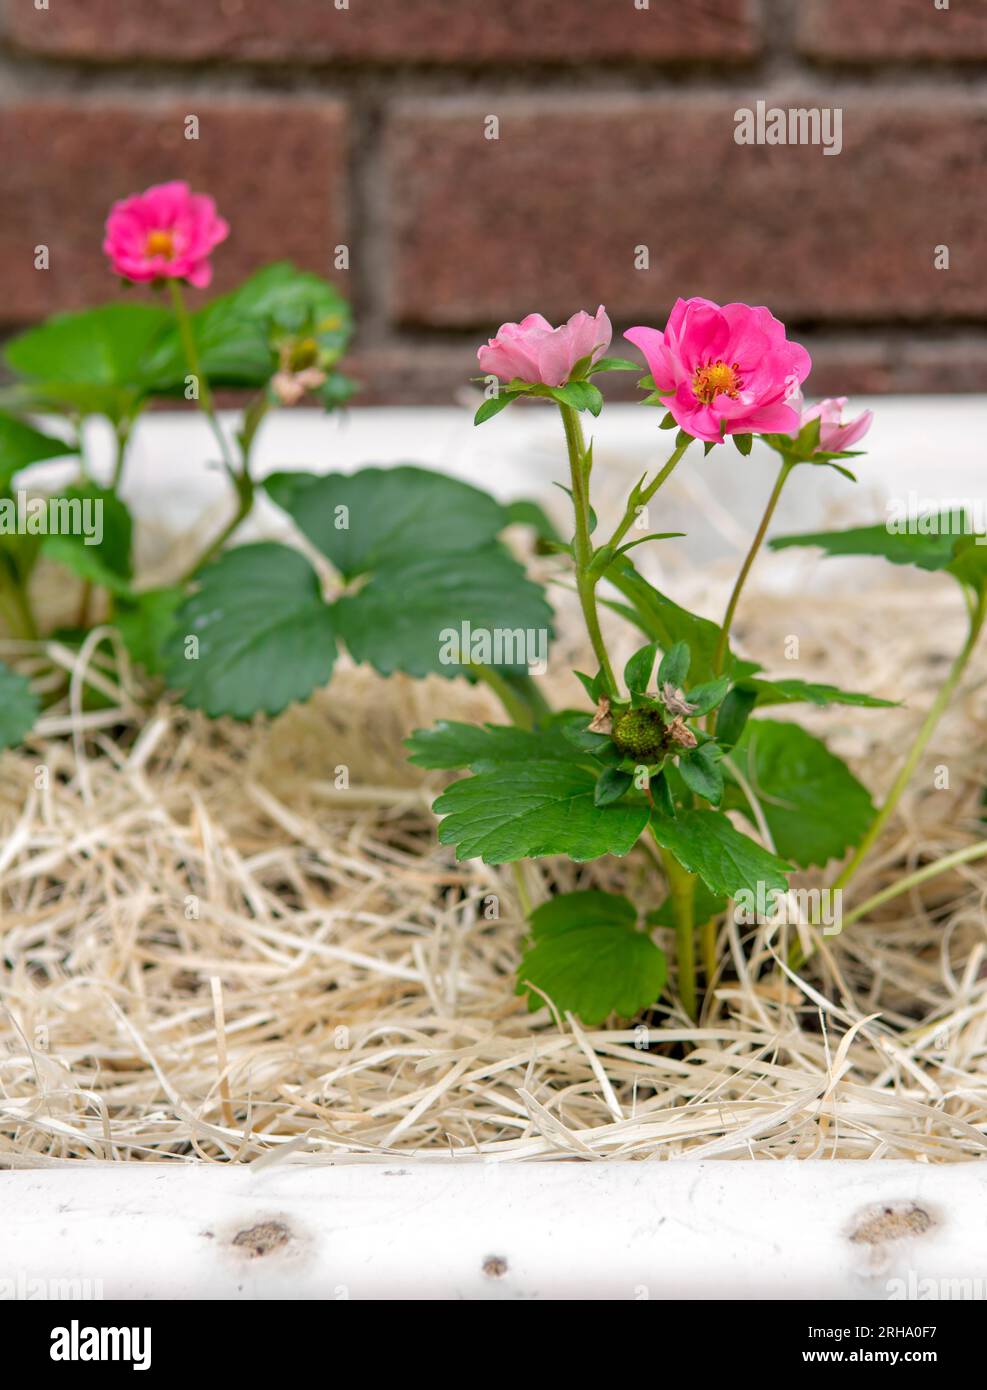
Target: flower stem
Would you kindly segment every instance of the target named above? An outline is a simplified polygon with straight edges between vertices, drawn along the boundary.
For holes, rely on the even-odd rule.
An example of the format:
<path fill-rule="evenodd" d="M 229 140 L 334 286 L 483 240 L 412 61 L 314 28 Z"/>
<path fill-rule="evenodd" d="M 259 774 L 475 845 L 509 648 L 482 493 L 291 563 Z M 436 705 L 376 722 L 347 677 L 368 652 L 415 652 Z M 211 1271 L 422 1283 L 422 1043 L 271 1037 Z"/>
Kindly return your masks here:
<path fill-rule="evenodd" d="M 116 444 L 116 450 L 114 468 L 112 476 L 111 487 L 114 492 L 118 490 L 122 481 L 126 453 L 130 432 L 133 424 L 133 420 L 119 420 L 115 426 Z"/>
<path fill-rule="evenodd" d="M 623 539 L 638 515 L 638 509 L 647 504 L 672 473 L 693 440 L 690 436 L 677 446 L 665 464 L 648 487 L 639 492 L 637 487 L 631 492 L 623 518 L 604 549 L 615 550 Z"/>
<path fill-rule="evenodd" d="M 919 869 L 885 888 L 855 908 L 843 918 L 842 927 L 849 926 L 878 907 L 913 888 L 958 866 L 972 862 L 987 855 L 987 840 L 983 840 L 947 855 Z"/>
<path fill-rule="evenodd" d="M 765 537 L 789 473 L 794 466 L 794 461 L 785 457 L 761 520 L 734 585 L 721 626 L 719 638 L 712 667 L 717 675 L 722 672 L 727 650 L 729 636 L 741 594 L 756 557 Z"/>
<path fill-rule="evenodd" d="M 488 686 L 501 702 L 513 723 L 519 728 L 530 730 L 534 722 L 531 709 L 519 694 L 514 691 L 501 672 L 488 665 L 470 663 L 469 668 L 472 675 Z"/>
<path fill-rule="evenodd" d="M 946 679 L 921 726 L 901 768 L 881 807 L 852 857 L 831 886 L 835 889 L 845 887 L 854 875 L 893 813 L 962 677 L 977 642 L 987 616 L 987 586 L 981 592 L 971 614 L 970 630 L 966 643 L 956 659 Z"/>
<path fill-rule="evenodd" d="M 196 379 L 199 405 L 209 422 L 220 449 L 221 458 L 232 479 L 236 473 L 230 453 L 228 444 L 220 426 L 215 410 L 211 389 L 208 380 L 202 372 L 194 332 L 180 283 L 177 279 L 171 278 L 168 283 L 174 313 L 190 374 Z"/>
<path fill-rule="evenodd" d="M 668 882 L 675 923 L 677 978 L 679 998 L 689 1018 L 693 1020 L 697 1019 L 697 1004 L 694 913 L 695 876 L 682 867 L 670 852 L 659 847 L 660 858 Z"/>
<path fill-rule="evenodd" d="M 590 571 L 593 554 L 590 525 L 589 492 L 589 466 L 578 413 L 573 407 L 559 404 L 569 457 L 575 522 L 573 550 L 576 567 L 577 588 L 585 622 L 597 661 L 612 694 L 617 694 L 617 686 L 600 627 L 595 594 L 596 578 Z"/>

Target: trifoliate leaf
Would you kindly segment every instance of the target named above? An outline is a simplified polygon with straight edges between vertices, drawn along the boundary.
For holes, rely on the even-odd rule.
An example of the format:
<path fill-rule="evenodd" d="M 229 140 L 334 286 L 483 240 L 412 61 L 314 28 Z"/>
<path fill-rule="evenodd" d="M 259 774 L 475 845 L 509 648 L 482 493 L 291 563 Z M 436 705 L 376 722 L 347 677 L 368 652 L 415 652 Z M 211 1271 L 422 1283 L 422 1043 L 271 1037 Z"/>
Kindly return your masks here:
<path fill-rule="evenodd" d="M 223 714 L 245 719 L 258 712 L 276 714 L 292 702 L 303 699 L 329 679 L 337 653 L 332 612 L 323 600 L 319 580 L 305 556 L 283 546 L 265 542 L 231 548 L 197 574 L 198 590 L 176 611 L 173 629 L 166 643 L 165 668 L 169 684 L 183 692 L 183 702 L 214 717 Z"/>
<path fill-rule="evenodd" d="M 580 863 L 606 854 L 623 855 L 631 849 L 649 820 L 649 807 L 642 801 L 627 799 L 602 809 L 593 803 L 596 773 L 585 766 L 548 761 L 508 764 L 454 783 L 432 806 L 444 818 L 439 830 L 440 843 L 456 845 L 457 859 L 480 857 L 487 863 L 501 863 L 527 857 L 562 854 Z"/>
<path fill-rule="evenodd" d="M 38 714 L 39 701 L 31 690 L 28 680 L 0 662 L 0 749 L 18 745 L 30 731 Z"/>
<path fill-rule="evenodd" d="M 417 730 L 405 741 L 411 764 L 430 769 L 448 769 L 469 768 L 475 771 L 486 770 L 506 763 L 553 759 L 571 762 L 577 760 L 579 755 L 558 725 L 539 731 L 524 730 L 513 726 L 488 724 L 481 726 L 451 721 L 441 721 L 431 728 Z"/>
<path fill-rule="evenodd" d="M 540 587 L 528 579 L 522 566 L 498 543 L 491 543 L 467 553 L 432 554 L 424 543 L 420 555 L 383 564 L 357 593 L 341 598 L 333 608 L 335 625 L 355 662 L 368 662 L 384 676 L 399 670 L 419 678 L 432 672 L 452 679 L 473 664 L 520 671 L 547 660 L 553 614 Z"/>
<path fill-rule="evenodd" d="M 862 838 L 875 814 L 869 794 L 841 759 L 829 751 L 823 742 L 795 724 L 757 718 L 749 722 L 740 741 L 731 755 L 758 800 L 778 852 L 801 866 L 821 865 L 841 856 Z M 728 792 L 728 804 L 744 810 L 754 824 L 754 817 L 739 786 Z"/>
<path fill-rule="evenodd" d="M 814 547 L 823 549 L 829 556 L 880 556 L 896 564 L 912 564 L 931 572 L 947 568 L 954 559 L 958 540 L 971 531 L 968 519 L 962 511 L 946 511 L 914 520 L 914 530 L 892 530 L 890 523 L 838 531 L 808 533 L 776 537 L 769 542 L 771 548 L 778 550 L 794 547 Z"/>
<path fill-rule="evenodd" d="M 143 371 L 144 359 L 163 335 L 173 331 L 173 316 L 161 307 L 131 303 L 113 303 L 89 310 L 56 316 L 12 340 L 5 349 L 6 362 L 23 381 L 25 392 L 35 408 L 49 408 L 82 415 L 101 413 L 116 421 L 130 417 L 150 388 Z"/>
<path fill-rule="evenodd" d="M 726 815 L 716 811 L 684 810 L 674 820 L 652 816 L 651 828 L 657 842 L 670 851 L 682 866 L 699 876 L 713 893 L 725 897 L 733 897 L 742 890 L 756 894 L 760 884 L 766 893 L 775 888 L 784 891 L 787 887 L 786 874 L 791 867 L 736 829 Z"/>
<path fill-rule="evenodd" d="M 403 559 L 468 553 L 493 541 L 509 520 L 504 508 L 487 494 L 467 484 L 430 470 L 404 465 L 388 469 L 370 467 L 353 474 L 274 473 L 263 482 L 273 501 L 287 511 L 304 535 L 348 580 Z"/>
<path fill-rule="evenodd" d="M 575 1013 L 589 1026 L 596 1025 L 612 1013 L 631 1018 L 659 998 L 668 976 L 665 954 L 637 927 L 637 912 L 624 897 L 593 891 L 567 894 L 550 900 L 530 916 L 533 944 L 524 955 L 519 968 L 518 994 L 528 993 L 529 1011 L 543 1007 L 546 995 L 559 1010 Z"/>

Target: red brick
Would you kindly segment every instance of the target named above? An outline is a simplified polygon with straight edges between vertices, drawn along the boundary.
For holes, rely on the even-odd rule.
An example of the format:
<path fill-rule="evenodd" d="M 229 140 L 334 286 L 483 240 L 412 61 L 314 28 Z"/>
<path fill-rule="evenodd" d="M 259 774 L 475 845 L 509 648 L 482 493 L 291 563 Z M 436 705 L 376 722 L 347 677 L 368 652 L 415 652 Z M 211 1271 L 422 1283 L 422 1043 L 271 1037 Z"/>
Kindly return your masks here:
<path fill-rule="evenodd" d="M 799 0 L 798 44 L 801 50 L 817 57 L 853 62 L 885 62 L 896 59 L 981 60 L 987 57 L 987 7 L 982 0 L 953 0 L 948 9 L 937 9 L 932 0 Z"/>
<path fill-rule="evenodd" d="M 757 47 L 753 0 L 704 0 L 701 5 L 673 0 L 651 0 L 648 10 L 634 8 L 633 0 L 350 0 L 349 9 L 337 9 L 332 0 L 216 0 L 193 6 L 189 0 L 53 0 L 49 11 L 36 11 L 32 0 L 6 0 L 13 41 L 33 51 L 67 57 L 111 60 L 140 57 L 193 60 L 230 57 L 254 61 L 459 61 L 578 60 L 598 62 L 619 58 L 683 60 L 714 57 L 732 60 L 750 55 Z"/>
<path fill-rule="evenodd" d="M 334 245 L 346 239 L 346 117 L 339 103 L 262 102 L 222 105 L 190 100 L 187 104 L 77 105 L 61 102 L 24 104 L 0 110 L 0 140 L 6 156 L 0 170 L 0 199 L 5 210 L 0 226 L 0 321 L 9 323 L 112 298 L 121 291 L 121 282 L 111 274 L 101 249 L 105 217 L 113 201 L 166 179 L 186 178 L 196 190 L 210 192 L 231 225 L 231 237 L 214 252 L 215 279 L 210 293 L 230 287 L 252 270 L 273 259 L 291 259 L 304 268 L 329 273 Z M 34 270 L 34 247 L 40 243 L 50 246 L 50 270 Z M 199 116 L 199 140 L 184 139 L 186 114 Z"/>
<path fill-rule="evenodd" d="M 620 322 L 660 321 L 677 295 L 766 303 L 783 315 L 805 322 L 977 318 L 987 312 L 987 228 L 983 215 L 983 166 L 987 151 L 987 108 L 982 101 L 850 98 L 843 102 L 843 153 L 827 157 L 820 146 L 737 145 L 734 109 L 754 104 L 755 97 L 732 93 L 727 97 L 531 101 L 496 98 L 398 106 L 390 115 L 386 138 L 391 190 L 395 315 L 406 324 L 464 328 L 491 325 L 537 310 L 556 318 L 603 303 Z M 766 95 L 768 106 L 813 106 L 819 97 Z M 500 140 L 483 139 L 484 115 L 500 116 Z M 933 269 L 934 247 L 949 245 L 952 269 Z M 634 269 L 636 246 L 650 247 L 651 270 Z"/>

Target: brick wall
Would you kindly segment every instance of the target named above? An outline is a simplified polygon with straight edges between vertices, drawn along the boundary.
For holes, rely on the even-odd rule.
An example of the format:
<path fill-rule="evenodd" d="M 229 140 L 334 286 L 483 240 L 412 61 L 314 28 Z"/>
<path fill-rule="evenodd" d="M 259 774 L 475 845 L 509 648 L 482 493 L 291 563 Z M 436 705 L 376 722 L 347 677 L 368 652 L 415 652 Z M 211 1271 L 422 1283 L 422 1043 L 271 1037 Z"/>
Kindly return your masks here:
<path fill-rule="evenodd" d="M 361 330 L 353 365 L 369 400 L 450 400 L 474 367 L 474 345 L 503 320 L 537 309 L 555 318 L 604 301 L 617 323 L 661 322 L 676 293 L 767 302 L 814 351 L 814 390 L 987 390 L 987 0 L 347 0 L 2 0 L 3 49 L 0 61 L 0 327 L 6 332 L 45 313 L 107 299 L 119 293 L 100 252 L 102 222 L 110 202 L 152 182 L 179 176 L 214 194 L 234 233 L 215 257 L 219 290 L 276 256 L 331 274 L 334 247 L 350 247 L 350 269 L 334 276 L 354 301 Z M 827 156 L 819 144 L 737 144 L 735 112 L 766 107 L 839 110 L 843 150 Z M 50 270 L 33 269 L 34 247 L 50 246 Z M 185 139 L 187 116 L 198 117 L 198 140 Z"/>

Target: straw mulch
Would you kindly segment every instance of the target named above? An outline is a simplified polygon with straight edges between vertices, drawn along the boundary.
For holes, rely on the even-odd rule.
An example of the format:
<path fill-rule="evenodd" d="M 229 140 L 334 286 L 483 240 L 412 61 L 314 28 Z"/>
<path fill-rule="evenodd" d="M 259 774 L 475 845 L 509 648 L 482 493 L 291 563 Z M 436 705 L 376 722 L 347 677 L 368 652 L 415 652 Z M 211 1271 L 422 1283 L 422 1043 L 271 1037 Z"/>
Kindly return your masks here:
<path fill-rule="evenodd" d="M 416 1154 L 438 1160 L 886 1157 L 945 1163 L 987 1153 L 987 859 L 935 879 L 829 939 L 796 980 L 780 970 L 786 931 L 723 927 L 724 970 L 698 1027 L 667 1001 L 648 1018 L 590 1030 L 546 1006 L 531 1014 L 513 988 L 523 924 L 513 869 L 461 863 L 437 843 L 429 802 L 443 779 L 405 764 L 401 737 L 438 717 L 501 718 L 488 695 L 461 682 L 380 680 L 366 670 L 342 669 L 327 691 L 273 723 L 213 724 L 169 703 L 141 710 L 126 668 L 114 657 L 48 652 L 74 672 L 71 693 L 51 709 L 30 746 L 0 758 L 0 1164 L 87 1160 L 321 1162 Z M 807 716 L 877 793 L 885 788 L 964 631 L 960 604 L 951 587 L 896 574 L 887 588 L 798 601 L 799 673 L 906 700 L 903 711 L 832 710 Z M 897 818 L 854 885 L 848 907 L 920 865 L 984 837 L 980 799 L 987 780 L 987 652 L 970 674 Z M 652 862 L 640 849 L 623 861 L 529 863 L 522 872 L 530 898 L 590 885 L 623 890 L 644 907 L 663 895 Z M 744 649 L 768 661 L 792 629 L 793 599 L 747 600 L 738 636 Z M 112 708 L 82 714 L 83 681 L 99 683 Z M 545 686 L 559 702 L 577 698 L 568 676 L 548 675 Z M 713 614 L 722 603 L 723 587 L 683 597 Z M 566 593 L 561 598 L 563 632 L 577 632 Z M 950 789 L 934 790 L 935 766 L 949 767 Z M 552 669 L 565 669 L 565 638 Z"/>

